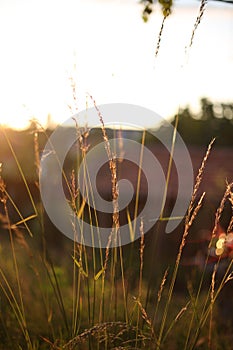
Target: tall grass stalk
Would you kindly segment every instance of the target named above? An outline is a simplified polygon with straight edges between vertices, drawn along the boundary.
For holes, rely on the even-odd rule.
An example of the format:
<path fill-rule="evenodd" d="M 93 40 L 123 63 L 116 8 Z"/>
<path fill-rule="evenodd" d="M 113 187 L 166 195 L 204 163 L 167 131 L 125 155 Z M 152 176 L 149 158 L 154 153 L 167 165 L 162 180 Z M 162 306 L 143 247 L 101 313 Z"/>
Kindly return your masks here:
<path fill-rule="evenodd" d="M 168 293 L 168 297 L 165 306 L 164 310 L 161 324 L 159 332 L 156 350 L 160 349 L 163 337 L 165 327 L 172 297 L 175 283 L 176 280 L 182 254 L 191 225 L 192 226 L 193 222 L 197 215 L 202 205 L 205 193 L 202 194 L 196 206 L 195 203 L 197 196 L 198 190 L 200 186 L 203 174 L 207 160 L 209 156 L 213 141 L 212 141 L 209 146 L 198 173 L 194 187 L 193 192 L 185 220 L 184 231 L 175 264 Z"/>
<path fill-rule="evenodd" d="M 231 192 L 232 188 L 232 184 L 231 184 L 227 186 L 227 187 L 220 204 L 216 211 L 215 218 L 214 226 L 212 231 L 211 238 L 209 243 L 208 250 L 203 269 L 197 291 L 193 307 L 195 311 L 196 310 L 198 305 L 201 292 L 204 281 L 206 275 L 206 271 L 210 255 L 210 251 L 212 243 L 216 235 L 217 228 L 221 218 L 221 216 L 223 212 L 226 201 Z M 191 331 L 193 327 L 193 323 L 196 316 L 195 312 L 194 312 L 191 317 L 189 326 L 186 338 L 185 349 L 186 350 L 188 349 L 188 343 L 189 345 Z M 208 293 L 205 304 L 203 310 L 203 314 L 209 299 L 209 293 Z M 219 265 L 221 256 L 218 261 L 217 265 Z M 210 143 L 209 150 L 211 149 L 211 144 Z M 202 314 L 201 319 L 203 316 Z"/>
<path fill-rule="evenodd" d="M 142 167 L 143 159 L 143 155 L 145 143 L 146 132 L 144 129 L 142 133 L 141 144 L 141 149 L 139 158 L 138 169 L 137 182 L 136 191 L 136 195 L 134 209 L 134 222 L 133 231 L 131 235 L 132 237 L 132 241 L 136 240 L 135 239 L 136 222 L 137 222 L 136 220 L 138 216 L 139 197 L 140 192 L 141 180 Z"/>
<path fill-rule="evenodd" d="M 139 253 L 140 257 L 139 279 L 138 290 L 138 306 L 137 321 L 136 330 L 137 328 L 136 337 L 136 348 L 138 344 L 138 334 L 139 328 L 140 312 L 140 308 L 139 306 L 143 304 L 141 304 L 142 292 L 143 273 L 143 257 L 145 245 L 144 242 L 144 232 L 143 221 L 141 218 L 140 229 L 140 236 L 141 234 L 140 243 L 140 249 Z"/>
<path fill-rule="evenodd" d="M 9 234 L 11 249 L 13 261 L 14 270 L 16 279 L 18 296 L 20 301 L 17 301 L 13 291 L 2 270 L 0 270 L 1 275 L 6 285 L 6 289 L 1 282 L 1 287 L 11 306 L 18 321 L 24 335 L 28 350 L 32 346 L 30 337 L 28 332 L 24 304 L 21 283 L 19 275 L 19 269 L 16 254 L 13 236 L 12 228 L 9 215 L 7 204 L 7 200 L 8 198 L 5 189 L 6 187 L 1 175 L 1 167 L 0 170 L 0 199 L 3 204 L 5 214 L 6 218 L 7 229 Z"/>
<path fill-rule="evenodd" d="M 194 39 L 196 31 L 197 31 L 198 26 L 199 26 L 204 14 L 208 0 L 201 0 L 200 3 L 200 4 L 197 17 L 195 22 L 191 36 L 190 42 L 189 45 L 190 49 L 193 44 Z"/>

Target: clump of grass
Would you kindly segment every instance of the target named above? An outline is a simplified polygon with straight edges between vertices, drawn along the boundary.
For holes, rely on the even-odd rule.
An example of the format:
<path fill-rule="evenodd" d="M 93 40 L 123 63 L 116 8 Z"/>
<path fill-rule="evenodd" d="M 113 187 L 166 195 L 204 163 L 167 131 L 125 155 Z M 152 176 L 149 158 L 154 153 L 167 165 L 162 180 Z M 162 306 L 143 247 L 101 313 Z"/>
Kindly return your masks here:
<path fill-rule="evenodd" d="M 0 200 L 3 205 L 5 215 L 0 217 L 5 222 L 9 235 L 12 256 L 14 273 L 15 275 L 17 295 L 14 291 L 14 289 L 8 280 L 2 268 L 0 268 L 0 275 L 1 277 L 0 286 L 5 296 L 9 303 L 16 318 L 20 328 L 24 336 L 26 343 L 27 349 L 32 349 L 32 344 L 28 330 L 26 317 L 25 312 L 24 302 L 21 283 L 19 269 L 14 240 L 13 234 L 15 233 L 20 241 L 24 243 L 24 247 L 28 248 L 23 237 L 19 232 L 16 226 L 11 224 L 10 219 L 7 203 L 8 199 L 6 188 L 6 186 L 2 178 L 1 172 L 2 170 L 2 163 L 0 169 Z"/>
<path fill-rule="evenodd" d="M 0 216 L 2 222 L 9 231 L 13 265 L 13 271 L 11 276 L 7 277 L 7 272 L 1 268 L 1 280 L 0 287 L 17 321 L 12 327 L 11 332 L 16 332 L 18 339 L 22 339 L 17 332 L 21 330 L 24 341 L 20 340 L 21 344 L 26 344 L 27 349 L 36 349 L 41 347 L 55 349 L 74 349 L 80 347 L 90 349 L 160 349 L 176 339 L 176 330 L 184 323 L 189 325 L 181 349 L 194 349 L 202 334 L 206 334 L 207 346 L 211 347 L 215 323 L 215 307 L 217 299 L 225 286 L 232 278 L 232 260 L 231 259 L 221 280 L 216 280 L 221 261 L 221 256 L 213 271 L 209 288 L 205 293 L 203 286 L 206 274 L 207 260 L 196 292 L 189 284 L 189 296 L 180 301 L 178 307 L 174 307 L 177 302 L 177 297 L 175 293 L 175 285 L 179 271 L 183 252 L 190 229 L 194 221 L 198 219 L 198 214 L 203 204 L 205 193 L 199 195 L 200 186 L 213 143 L 213 140 L 208 148 L 197 175 L 192 197 L 184 223 L 184 229 L 178 252 L 173 269 L 167 268 L 164 273 L 157 292 L 148 304 L 144 301 L 147 291 L 145 286 L 144 267 L 145 252 L 147 245 L 144 233 L 143 218 L 141 221 L 139 247 L 137 257 L 138 267 L 136 287 L 126 286 L 128 272 L 125 266 L 127 256 L 123 247 L 111 248 L 111 237 L 103 258 L 102 249 L 88 248 L 77 242 L 73 242 L 73 252 L 69 253 L 68 266 L 74 266 L 71 274 L 64 266 L 59 268 L 51 259 L 48 253 L 44 256 L 42 247 L 40 264 L 30 244 L 34 238 L 27 242 L 23 232 L 19 232 L 17 225 L 12 223 L 7 208 L 9 197 L 6 186 L 1 176 L 0 188 L 1 192 L 1 201 L 6 214 Z M 21 258 L 16 258 L 19 252 L 16 248 L 16 243 L 20 243 L 23 250 L 27 250 L 33 262 L 33 278 L 38 282 L 38 290 L 36 304 L 43 306 L 43 313 L 42 317 L 45 327 L 41 326 L 39 334 L 33 333 L 31 325 L 38 318 L 26 314 L 28 298 L 24 293 L 21 283 L 24 271 L 19 263 Z M 81 218 L 84 214 L 83 201 L 79 198 L 81 185 L 75 175 L 75 171 L 72 171 L 69 184 L 74 215 Z M 216 212 L 214 226 L 212 231 L 211 240 L 215 238 L 217 227 L 221 219 L 227 200 L 233 206 L 232 184 L 227 184 L 226 191 Z M 25 217 L 21 214 L 19 222 L 27 233 L 27 226 L 29 221 L 37 217 Z M 86 195 L 91 195 L 91 185 L 89 181 L 87 164 L 85 181 L 82 185 L 86 187 Z M 82 146 L 84 135 L 79 134 L 79 146 L 82 152 L 82 157 L 85 158 L 89 148 Z M 117 183 L 116 168 L 111 168 L 112 174 L 112 191 Z M 227 232 L 232 232 L 232 215 L 229 220 Z M 11 286 L 12 274 L 16 282 L 16 288 Z M 117 228 L 117 222 L 113 219 L 113 228 Z M 64 273 L 68 275 L 68 282 L 65 283 Z M 110 148 L 106 133 L 104 140 Z M 88 208 L 89 218 L 92 221 L 92 215 Z M 112 150 L 108 149 L 109 155 L 113 157 Z M 38 153 L 39 144 L 34 148 Z M 107 131 L 103 125 L 103 135 Z M 14 242 L 14 235 L 19 240 Z M 116 156 L 113 161 L 118 161 Z M 135 244 L 131 245 L 135 250 Z"/>
<path fill-rule="evenodd" d="M 161 2 L 163 6 L 163 17 L 162 21 L 157 40 L 155 53 L 155 57 L 157 57 L 159 53 L 161 44 L 162 37 L 164 30 L 165 22 L 168 17 L 171 13 L 171 11 L 172 1 L 164 1 L 164 5 L 162 0 Z M 195 35 L 199 25 L 200 25 L 202 19 L 207 6 L 208 0 L 201 0 L 197 15 L 192 32 L 189 44 L 189 48 L 191 48 L 193 44 Z"/>
<path fill-rule="evenodd" d="M 0 349 L 1 341 L 14 349 L 21 347 L 29 350 L 44 349 L 94 350 L 109 349 L 152 349 L 159 350 L 163 348 L 191 350 L 202 344 L 210 349 L 213 343 L 213 334 L 217 323 L 215 319 L 217 300 L 225 286 L 233 279 L 232 270 L 233 260 L 230 258 L 221 278 L 217 277 L 223 260 L 220 255 L 211 273 L 210 283 L 206 291 L 203 285 L 209 276 L 207 269 L 208 259 L 226 203 L 230 202 L 233 211 L 233 184 L 227 184 L 225 192 L 216 213 L 204 267 L 196 291 L 189 279 L 187 287 L 188 293 L 179 298 L 175 290 L 178 275 L 181 269 L 181 259 L 191 227 L 198 218 L 199 212 L 204 204 L 205 193 L 199 194 L 200 187 L 210 152 L 214 141 L 210 143 L 197 175 L 190 204 L 184 221 L 183 232 L 173 267 L 166 267 L 157 291 L 150 300 L 146 296 L 150 294 L 150 286 L 146 285 L 145 268 L 145 260 L 147 249 L 147 243 L 144 231 L 144 218 L 141 219 L 139 242 L 131 243 L 130 254 L 134 256 L 133 251 L 138 244 L 137 255 L 131 261 L 129 268 L 134 270 L 134 287 L 126 280 L 130 274 L 126 267 L 129 250 L 120 246 L 115 248 L 116 239 L 120 240 L 118 169 L 124 150 L 121 144 L 119 159 L 110 146 L 109 139 L 102 114 L 94 99 L 90 96 L 99 118 L 111 177 L 111 191 L 113 207 L 112 220 L 108 242 L 105 250 L 86 246 L 75 241 L 79 230 L 83 239 L 86 235 L 81 225 L 77 227 L 73 224 L 74 241 L 71 246 L 67 244 L 68 254 L 64 251 L 60 253 L 58 261 L 53 261 L 50 256 L 46 240 L 47 229 L 44 220 L 43 204 L 35 202 L 15 151 L 7 134 L 3 131 L 10 150 L 17 165 L 32 206 L 33 213 L 25 217 L 7 191 L 7 187 L 0 173 L 0 198 L 4 213 L 0 215 L 0 219 L 9 236 L 11 257 L 1 262 L 0 277 L 1 301 L 4 296 L 4 306 L 0 305 L 1 322 L 5 331 L 5 335 L 0 335 Z M 89 147 L 89 130 L 80 128 L 76 119 L 74 119 L 77 135 L 77 149 L 81 154 L 74 168 L 68 176 L 60 164 L 65 184 L 69 194 L 67 199 L 73 211 L 73 219 L 83 219 L 86 215 L 92 227 L 96 226 L 98 232 L 98 218 L 86 158 Z M 134 220 L 138 215 L 141 169 L 146 134 L 143 132 L 133 215 Z M 42 132 L 49 139 L 42 127 L 34 129 L 35 173 L 39 175 L 39 158 L 40 146 L 39 139 Z M 163 210 L 166 201 L 168 184 L 170 179 L 173 153 L 179 116 L 177 115 L 163 201 Z M 195 34 L 203 16 L 207 1 L 202 0 L 190 41 L 191 48 Z M 74 108 L 70 106 L 71 113 L 77 112 L 77 88 L 75 80 L 71 78 L 71 85 L 74 104 Z M 158 55 L 165 22 L 170 12 L 165 9 L 164 15 L 157 42 L 156 55 Z M 75 172 L 82 160 L 84 164 L 84 175 L 82 184 Z M 129 210 L 127 213 L 128 224 L 132 242 L 135 236 L 136 225 L 132 226 Z M 11 220 L 8 207 L 9 203 L 20 218 L 17 223 Z M 25 293 L 24 281 L 30 281 L 36 288 Z M 42 248 L 31 244 L 39 234 L 42 242 Z M 30 276 L 25 277 L 25 268 L 21 262 L 31 265 Z M 29 223 L 37 219 L 39 228 L 33 232 Z M 228 234 L 233 230 L 233 215 L 231 215 L 227 230 Z M 93 212 L 87 202 L 90 196 L 94 205 Z M 33 304 L 36 312 L 30 312 Z M 18 250 L 19 244 L 24 252 Z M 24 256 L 26 250 L 29 260 Z M 23 230 L 19 230 L 19 226 L 23 226 Z M 34 327 L 40 322 L 40 327 Z M 80 192 L 85 194 L 81 197 Z"/>
<path fill-rule="evenodd" d="M 181 257 L 186 241 L 188 235 L 193 222 L 197 215 L 202 205 L 205 193 L 202 194 L 197 204 L 195 205 L 196 200 L 199 187 L 200 187 L 201 181 L 207 160 L 210 153 L 211 148 L 213 141 L 209 146 L 200 168 L 198 173 L 192 195 L 191 200 L 185 220 L 184 231 L 175 264 L 175 267 L 173 272 L 171 281 L 168 294 L 168 297 L 164 311 L 161 326 L 159 332 L 158 340 L 156 350 L 159 350 L 161 346 L 164 330 L 167 318 L 172 297 L 175 283 L 177 276 L 178 270 L 180 263 Z"/>

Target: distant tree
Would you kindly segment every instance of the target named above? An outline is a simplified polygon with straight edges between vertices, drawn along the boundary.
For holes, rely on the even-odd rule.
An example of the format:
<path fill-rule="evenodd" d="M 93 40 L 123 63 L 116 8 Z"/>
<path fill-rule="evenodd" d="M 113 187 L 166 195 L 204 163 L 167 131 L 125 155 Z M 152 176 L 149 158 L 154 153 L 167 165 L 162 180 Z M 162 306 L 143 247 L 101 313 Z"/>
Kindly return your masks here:
<path fill-rule="evenodd" d="M 211 120 L 215 118 L 216 117 L 214 111 L 214 106 L 212 102 L 210 102 L 207 98 L 203 98 L 200 100 L 202 113 L 201 118 L 203 120 Z"/>
<path fill-rule="evenodd" d="M 233 146 L 233 104 L 229 103 L 215 104 L 210 101 L 206 98 L 202 98 L 200 102 L 201 106 L 201 112 L 197 115 L 193 114 L 188 107 L 182 110 L 179 116 L 178 130 L 181 136 L 186 144 L 202 145 L 206 145 L 212 140 L 210 139 L 216 138 L 216 146 Z M 171 123 L 175 124 L 175 117 Z"/>

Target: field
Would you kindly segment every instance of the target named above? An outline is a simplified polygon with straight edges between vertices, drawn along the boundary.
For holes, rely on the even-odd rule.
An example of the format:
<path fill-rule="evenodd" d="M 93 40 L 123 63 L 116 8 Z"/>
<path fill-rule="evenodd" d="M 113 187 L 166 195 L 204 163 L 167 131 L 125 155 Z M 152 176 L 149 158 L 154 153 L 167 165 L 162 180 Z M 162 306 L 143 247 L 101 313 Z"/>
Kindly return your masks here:
<path fill-rule="evenodd" d="M 218 22 L 222 35 L 215 41 L 213 18 L 207 36 L 204 29 L 197 39 L 202 43 L 199 49 L 195 44 L 197 33 L 205 15 L 207 1 L 201 0 L 181 59 L 175 70 L 182 69 L 179 75 L 173 75 L 181 37 L 186 31 L 185 23 L 187 4 L 181 6 L 181 16 L 174 25 L 181 33 L 176 37 L 172 29 L 170 38 L 166 27 L 176 10 L 172 1 L 158 1 L 162 16 L 154 51 L 157 65 L 155 79 L 151 87 L 152 60 L 145 60 L 148 36 L 130 27 L 131 13 L 124 17 L 122 12 L 132 8 L 126 6 L 114 7 L 100 4 L 99 14 L 94 3 L 83 12 L 63 4 L 60 9 L 53 5 L 34 9 L 30 25 L 27 7 L 15 10 L 16 16 L 9 20 L 10 25 L 27 14 L 25 32 L 14 33 L 8 38 L 6 53 L 12 45 L 12 57 L 18 48 L 25 54 L 19 67 L 10 62 L 3 91 L 9 84 L 10 104 L 17 100 L 23 79 L 30 95 L 36 95 L 39 108 L 50 99 L 59 105 L 60 81 L 54 68 L 67 52 L 67 42 L 83 41 L 84 64 L 78 67 L 87 82 L 90 71 L 96 78 L 95 85 L 108 97 L 107 90 L 117 91 L 115 84 L 122 78 L 118 93 L 146 97 L 145 101 L 156 98 L 165 107 L 179 95 L 177 114 L 170 120 L 164 119 L 148 109 L 139 106 L 117 103 L 98 106 L 91 94 L 86 97 L 86 109 L 82 114 L 86 123 L 80 123 L 79 99 L 75 77 L 69 77 L 72 103 L 67 106 L 71 116 L 66 125 L 60 125 L 55 130 L 49 114 L 47 128 L 34 118 L 26 129 L 18 131 L 0 125 L 0 350 L 47 350 L 140 350 L 231 350 L 233 342 L 233 295 L 233 165 L 232 158 L 233 104 L 229 102 L 211 102 L 206 96 L 200 99 L 200 113 L 194 115 L 188 107 L 181 109 L 182 93 L 189 99 L 195 90 L 202 91 L 202 85 L 218 88 L 220 97 L 229 88 L 230 74 L 223 60 L 222 42 L 228 43 L 228 7 Z M 143 21 L 147 22 L 154 12 L 153 1 L 140 1 Z M 195 62 L 195 72 L 191 80 L 182 77 L 188 67 L 188 62 Z M 39 17 L 38 27 L 27 42 L 22 41 Z M 88 115 L 94 113 L 99 127 L 88 126 Z M 173 45 L 167 55 L 163 46 L 164 38 Z M 18 71 L 22 72 L 15 93 L 11 95 Z M 119 33 L 125 17 L 126 24 L 121 39 Z M 51 21 L 58 11 L 57 29 Z M 44 22 L 38 14 L 43 12 L 48 17 Z M 65 36 L 65 27 L 70 28 L 70 38 Z M 50 62 L 47 71 L 40 61 Z M 39 79 L 44 85 L 36 90 Z M 210 57 L 208 52 L 211 47 L 215 50 Z M 212 13 L 217 17 L 220 6 Z M 227 48 L 227 61 L 231 55 Z M 151 128 L 144 126 L 149 120 Z M 217 56 L 214 65 L 209 63 Z M 50 87 L 49 77 L 54 79 Z M 106 33 L 109 26 L 109 39 Z"/>
<path fill-rule="evenodd" d="M 232 226 L 233 184 L 228 182 L 222 189 L 218 178 L 219 191 L 215 199 L 207 194 L 213 190 L 213 184 L 203 192 L 202 187 L 210 184 L 211 177 L 205 183 L 205 173 L 215 151 L 213 141 L 203 154 L 202 162 L 199 154 L 199 170 L 194 167 L 195 181 L 191 198 L 184 218 L 171 235 L 165 233 L 171 210 L 177 180 L 170 168 L 171 178 L 166 184 L 166 201 L 161 216 L 149 231 L 145 233 L 146 221 L 139 215 L 145 203 L 144 169 L 136 168 L 119 158 L 115 157 L 109 141 L 116 133 L 106 129 L 102 120 L 102 129 L 95 131 L 96 136 L 77 128 L 77 141 L 64 163 L 63 184 L 67 201 L 75 217 L 82 222 L 87 222 L 93 231 L 104 226 L 109 229 L 109 239 L 105 247 L 86 246 L 78 240 L 74 241 L 61 234 L 50 221 L 43 207 L 38 186 L 40 167 L 40 154 L 46 139 L 52 133 L 33 125 L 33 129 L 23 133 L 24 142 L 20 146 L 18 134 L 18 150 L 14 143 L 17 137 L 12 138 L 12 131 L 2 130 L 2 136 L 8 151 L 8 161 L 2 165 L 0 188 L 1 194 L 1 252 L 0 256 L 1 318 L 0 344 L 2 349 L 177 349 L 230 349 L 232 341 L 232 262 Z M 93 185 L 89 180 L 86 158 L 89 150 L 101 141 L 103 149 L 107 154 L 106 167 L 100 167 L 99 188 L 106 200 L 115 199 L 112 213 L 105 215 L 89 204 L 87 195 L 92 196 Z M 135 194 L 126 209 L 120 211 L 118 207 L 119 192 L 117 181 L 121 170 L 124 178 L 130 171 Z M 154 139 L 147 142 L 146 133 L 140 133 L 140 147 L 146 145 L 166 163 L 170 164 L 159 146 Z M 122 223 L 127 225 L 131 241 L 124 245 L 112 245 L 114 234 L 120 232 Z M 85 241 L 85 232 L 81 226 L 74 228 L 74 239 L 79 233 Z M 77 174 L 81 162 L 86 165 L 82 182 Z M 24 145 L 31 150 L 29 161 L 23 161 Z M 14 182 L 9 176 L 14 162 Z M 138 224 L 132 225 L 134 216 L 138 217 Z M 117 141 L 125 141 L 120 133 Z M 49 176 L 54 177 L 51 170 Z M 134 240 L 136 234 L 139 238 Z"/>

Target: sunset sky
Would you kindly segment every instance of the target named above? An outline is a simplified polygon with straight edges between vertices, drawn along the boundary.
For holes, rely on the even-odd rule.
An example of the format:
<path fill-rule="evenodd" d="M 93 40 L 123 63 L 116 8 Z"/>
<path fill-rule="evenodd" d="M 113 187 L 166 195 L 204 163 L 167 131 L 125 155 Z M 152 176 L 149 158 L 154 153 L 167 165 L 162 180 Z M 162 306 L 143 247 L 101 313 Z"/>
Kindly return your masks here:
<path fill-rule="evenodd" d="M 98 104 L 122 102 L 137 104 L 152 109 L 166 118 L 175 114 L 180 106 L 190 105 L 197 110 L 199 98 L 205 96 L 214 101 L 233 101 L 233 5 L 222 4 L 216 1 L 209 1 L 201 23 L 197 30 L 191 50 L 185 55 L 185 48 L 189 43 L 200 2 L 196 0 L 177 0 L 173 11 L 165 26 L 158 58 L 154 57 L 157 39 L 162 19 L 160 8 L 156 7 L 148 23 L 143 23 L 141 16 L 142 8 L 136 0 L 20 0 L 0 0 L 0 28 L 1 44 L 0 67 L 0 124 L 6 124 L 21 128 L 26 126 L 30 118 L 37 118 L 40 122 L 45 123 L 49 112 L 54 122 L 60 123 L 72 115 L 67 106 L 73 103 L 69 77 L 73 76 L 77 83 L 78 109 L 83 110 L 86 104 L 86 93 L 92 94 Z M 92 108 L 92 102 L 88 99 L 88 106 Z M 145 126 L 151 126 L 149 121 L 145 121 Z M 90 120 L 89 124 L 96 124 L 95 120 Z"/>

